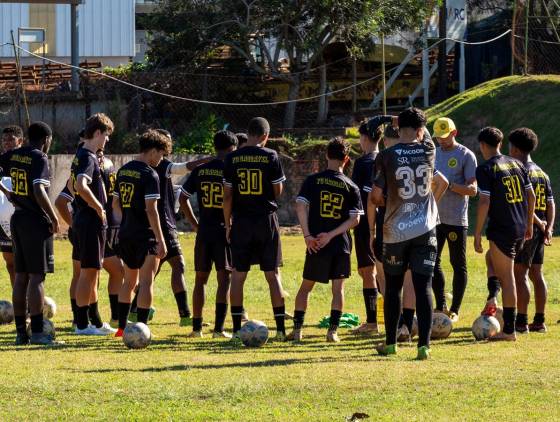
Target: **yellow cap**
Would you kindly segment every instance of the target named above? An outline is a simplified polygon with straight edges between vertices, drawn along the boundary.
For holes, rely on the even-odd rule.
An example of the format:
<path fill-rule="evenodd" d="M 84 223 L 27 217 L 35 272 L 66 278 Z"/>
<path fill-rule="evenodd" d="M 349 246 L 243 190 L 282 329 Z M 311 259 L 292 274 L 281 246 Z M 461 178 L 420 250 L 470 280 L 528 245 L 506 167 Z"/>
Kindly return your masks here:
<path fill-rule="evenodd" d="M 453 121 L 449 118 L 443 117 L 444 118 L 439 118 L 434 122 L 433 131 L 434 131 L 433 136 L 437 138 L 444 138 L 448 137 L 451 132 L 456 130 L 456 127 Z"/>

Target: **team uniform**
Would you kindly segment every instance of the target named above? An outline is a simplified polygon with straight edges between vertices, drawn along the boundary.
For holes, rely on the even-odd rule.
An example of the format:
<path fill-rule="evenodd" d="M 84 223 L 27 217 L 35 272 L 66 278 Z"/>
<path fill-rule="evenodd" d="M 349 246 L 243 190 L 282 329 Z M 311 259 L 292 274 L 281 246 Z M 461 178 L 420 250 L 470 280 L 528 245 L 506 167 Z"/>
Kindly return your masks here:
<path fill-rule="evenodd" d="M 224 164 L 224 184 L 232 188 L 233 197 L 231 237 L 232 262 L 233 268 L 240 272 L 248 272 L 252 263 L 259 263 L 261 271 L 274 271 L 282 264 L 282 254 L 278 219 L 276 213 L 278 205 L 274 195 L 273 185 L 283 183 L 286 179 L 276 151 L 267 148 L 254 146 L 246 146 L 227 155 Z"/>
<path fill-rule="evenodd" d="M 105 188 L 106 196 L 108 199 L 105 208 L 107 223 L 107 237 L 104 250 L 104 258 L 110 258 L 116 256 L 117 252 L 114 248 L 114 242 L 111 241 L 118 232 L 118 225 L 116 225 L 113 214 L 112 202 L 111 200 L 116 184 L 116 172 L 112 161 L 104 156 L 100 164 L 101 174 Z"/>
<path fill-rule="evenodd" d="M 47 189 L 50 185 L 50 174 L 47 155 L 37 149 L 27 146 L 6 153 L 0 156 L 0 166 L 2 170 L 2 175 L 10 175 L 12 182 L 12 199 L 15 209 L 11 219 L 10 229 L 12 237 L 15 259 L 15 273 L 41 274 L 54 272 L 53 235 L 50 230 L 51 224 L 50 219 L 37 202 L 33 192 L 33 185 L 42 183 Z"/>
<path fill-rule="evenodd" d="M 158 201 L 158 211 L 160 219 L 160 223 L 167 250 L 167 254 L 162 261 L 168 260 L 174 257 L 182 255 L 182 252 L 176 229 L 175 206 L 175 192 L 171 177 L 171 169 L 174 163 L 164 157 L 155 169 L 159 178 L 160 188 L 160 197 Z"/>
<path fill-rule="evenodd" d="M 146 213 L 145 199 L 160 199 L 159 180 L 157 173 L 149 166 L 141 161 L 133 160 L 120 168 L 117 174 L 116 185 L 113 196 L 118 198 L 122 211 L 122 219 L 119 230 L 119 252 L 121 258 L 129 269 L 141 269 L 147 255 L 156 255 L 157 242 Z"/>
<path fill-rule="evenodd" d="M 89 268 L 98 269 L 102 268 L 106 238 L 106 226 L 94 209 L 90 207 L 77 191 L 76 186 L 77 179 L 81 176 L 85 178 L 93 195 L 105 209 L 107 201 L 106 191 L 98 158 L 95 153 L 85 148 L 79 148 L 71 166 L 71 178 L 73 186 L 75 212 L 73 216 L 73 259 L 80 261 L 81 268 L 85 269 Z"/>
<path fill-rule="evenodd" d="M 520 161 L 505 155 L 498 155 L 491 158 L 481 165 L 477 167 L 476 176 L 480 195 L 491 197 L 488 215 L 488 223 L 486 233 L 488 240 L 493 242 L 503 254 L 513 259 L 522 247 L 527 224 L 528 203 L 526 191 L 533 189 L 528 173 Z"/>
<path fill-rule="evenodd" d="M 371 152 L 360 157 L 355 161 L 351 179 L 360 190 L 361 200 L 361 204 L 367 204 L 368 199 L 368 195 L 371 191 L 375 174 L 375 160 L 377 153 Z M 354 231 L 354 237 L 358 267 L 358 269 L 373 266 L 375 262 L 375 258 L 370 246 L 370 235 L 367 217 L 367 207 L 363 206 L 365 214 Z"/>
<path fill-rule="evenodd" d="M 329 170 L 308 176 L 304 182 L 296 200 L 308 204 L 309 208 L 309 230 L 311 235 L 315 236 L 335 229 L 352 216 L 364 214 L 359 188 L 348 178 L 340 172 Z M 304 266 L 303 279 L 327 284 L 330 280 L 345 279 L 349 278 L 351 271 L 351 259 L 352 241 L 350 232 L 346 232 L 332 239 L 326 246 L 315 253 L 307 252 Z"/>
<path fill-rule="evenodd" d="M 547 210 L 549 203 L 554 201 L 550 180 L 547 174 L 537 165 L 533 162 L 528 162 L 525 166 L 536 197 L 535 206 L 535 215 L 541 220 L 546 222 L 547 214 Z M 545 244 L 544 234 L 538 226 L 534 226 L 533 233 L 533 238 L 525 242 L 521 250 L 515 258 L 515 262 L 523 264 L 529 267 L 533 264 L 539 265 L 543 265 Z"/>
<path fill-rule="evenodd" d="M 196 193 L 199 212 L 199 226 L 195 243 L 195 272 L 210 272 L 214 264 L 216 271 L 231 270 L 231 251 L 226 239 L 223 211 L 223 178 L 224 162 L 219 159 L 215 159 L 196 168 L 191 174 L 182 187 L 181 192 L 187 199 Z"/>
<path fill-rule="evenodd" d="M 13 253 L 13 248 L 11 236 L 10 223 L 11 218 L 14 212 L 14 206 L 0 190 L 0 252 L 7 253 Z M 8 190 L 12 190 L 12 182 L 10 177 L 2 177 L 1 182 Z"/>

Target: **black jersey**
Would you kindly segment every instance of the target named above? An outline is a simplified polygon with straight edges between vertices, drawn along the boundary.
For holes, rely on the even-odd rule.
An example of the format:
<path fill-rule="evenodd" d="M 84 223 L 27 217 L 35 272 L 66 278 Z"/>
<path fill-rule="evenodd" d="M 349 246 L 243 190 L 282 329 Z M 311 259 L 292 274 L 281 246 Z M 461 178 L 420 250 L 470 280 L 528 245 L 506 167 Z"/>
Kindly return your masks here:
<path fill-rule="evenodd" d="M 141 161 L 133 160 L 121 167 L 117 173 L 116 188 L 113 195 L 119 199 L 120 204 L 122 211 L 122 219 L 119 232 L 119 239 L 152 239 L 156 237 L 150 226 L 146 211 L 145 199 L 159 199 L 160 197 L 158 176 L 154 169 Z"/>
<path fill-rule="evenodd" d="M 160 186 L 160 193 L 161 197 L 158 201 L 158 211 L 160 219 L 160 223 L 163 231 L 170 230 L 176 230 L 175 205 L 175 195 L 173 183 L 171 177 L 171 167 L 173 163 L 165 157 L 155 169 L 156 173 L 158 174 Z"/>
<path fill-rule="evenodd" d="M 531 161 L 524 164 L 536 196 L 535 209 L 535 215 L 540 219 L 546 221 L 547 217 L 547 210 L 550 205 L 548 204 L 554 201 L 553 193 L 549 177 L 536 163 Z"/>
<path fill-rule="evenodd" d="M 101 204 L 105 208 L 107 201 L 106 193 L 98 158 L 96 154 L 87 149 L 82 147 L 77 152 L 71 166 L 71 170 L 72 188 L 74 192 L 75 205 L 77 214 L 84 210 L 92 210 L 85 200 L 81 198 L 76 188 L 76 183 L 79 176 L 84 176 L 94 196 Z"/>
<path fill-rule="evenodd" d="M 386 193 L 386 206 L 383 230 L 384 243 L 397 243 L 418 237 L 432 230 L 438 224 L 438 214 L 436 202 L 431 189 L 432 178 L 436 173 L 435 169 L 435 147 L 431 139 L 426 139 L 422 142 L 400 143 L 379 153 L 376 158 L 375 168 L 376 174 L 374 184 Z"/>
<path fill-rule="evenodd" d="M 480 195 L 490 196 L 490 204 L 487 231 L 488 236 L 495 233 L 505 234 L 514 239 L 523 238 L 526 230 L 528 215 L 528 204 L 526 191 L 532 189 L 527 171 L 520 161 L 505 155 L 498 155 L 489 159 L 483 164 L 478 166 L 476 170 L 476 177 Z"/>
<path fill-rule="evenodd" d="M 368 196 L 371 191 L 375 174 L 375 159 L 378 153 L 373 151 L 372 153 L 365 154 L 355 160 L 351 179 L 359 187 L 363 207 L 364 209 L 364 216 L 360 221 L 359 225 L 354 229 L 368 231 L 367 210 L 367 206 Z"/>
<path fill-rule="evenodd" d="M 195 168 L 182 187 L 182 192 L 188 199 L 196 193 L 198 202 L 200 226 L 224 226 L 223 205 L 223 177 L 224 161 L 220 159 L 215 159 L 196 168 Z"/>
<path fill-rule="evenodd" d="M 310 234 L 316 236 L 321 233 L 333 230 L 339 226 L 351 216 L 364 214 L 359 189 L 350 179 L 340 172 L 329 170 L 308 176 L 305 180 L 297 197 L 297 201 L 307 203 L 309 207 L 309 214 L 308 223 Z M 347 232 L 332 239 L 326 247 L 321 250 L 349 254 L 351 250 L 351 242 L 350 233 Z"/>
<path fill-rule="evenodd" d="M 7 152 L 0 156 L 0 165 L 2 176 L 11 177 L 12 187 L 12 192 L 11 199 L 15 208 L 15 212 L 22 211 L 28 212 L 38 216 L 44 221 L 49 222 L 50 220 L 45 212 L 40 206 L 36 200 L 33 189 L 33 185 L 38 184 L 43 184 L 47 189 L 47 193 L 50 185 L 50 173 L 47 155 L 40 150 L 30 146 L 26 146 Z"/>
<path fill-rule="evenodd" d="M 107 202 L 105 207 L 107 222 L 109 226 L 114 226 L 114 222 L 112 205 L 112 201 L 113 193 L 115 189 L 116 181 L 116 173 L 113 162 L 104 155 L 100 162 L 101 174 L 105 188 Z"/>
<path fill-rule="evenodd" d="M 273 185 L 283 183 L 286 179 L 278 155 L 274 150 L 262 147 L 252 146 L 246 146 L 227 155 L 224 164 L 224 184 L 233 189 L 233 215 L 246 217 L 261 216 L 273 213 L 277 210 L 278 206 L 273 189 Z"/>

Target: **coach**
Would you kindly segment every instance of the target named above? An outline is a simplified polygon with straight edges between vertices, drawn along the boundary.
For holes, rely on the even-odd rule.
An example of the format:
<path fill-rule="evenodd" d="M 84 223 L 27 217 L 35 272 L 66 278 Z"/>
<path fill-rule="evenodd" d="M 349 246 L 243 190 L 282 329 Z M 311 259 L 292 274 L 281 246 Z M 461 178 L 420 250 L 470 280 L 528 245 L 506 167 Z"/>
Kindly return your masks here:
<path fill-rule="evenodd" d="M 445 312 L 453 321 L 457 323 L 459 311 L 467 283 L 466 245 L 468 224 L 468 197 L 476 195 L 477 191 L 475 174 L 477 163 L 474 153 L 464 146 L 458 143 L 456 139 L 457 131 L 454 122 L 448 118 L 438 118 L 434 124 L 434 136 L 440 145 L 436 150 L 436 169 L 444 175 L 449 181 L 448 189 L 438 204 L 440 223 L 437 227 L 437 255 L 433 286 L 436 303 L 435 311 Z M 446 240 L 448 244 L 451 264 L 453 269 L 453 298 L 451 308 L 447 309 L 445 293 L 445 279 L 441 264 L 441 256 Z"/>

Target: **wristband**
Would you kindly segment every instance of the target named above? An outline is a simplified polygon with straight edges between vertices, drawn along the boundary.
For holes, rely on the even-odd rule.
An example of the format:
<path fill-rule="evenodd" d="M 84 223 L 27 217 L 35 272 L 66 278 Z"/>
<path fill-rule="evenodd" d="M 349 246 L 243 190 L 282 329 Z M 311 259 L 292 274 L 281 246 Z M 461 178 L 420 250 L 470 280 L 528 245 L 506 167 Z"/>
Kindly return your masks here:
<path fill-rule="evenodd" d="M 309 238 L 307 237 L 312 237 L 312 235 L 308 235 L 303 237 L 305 238 L 303 239 Z"/>

